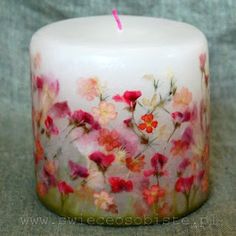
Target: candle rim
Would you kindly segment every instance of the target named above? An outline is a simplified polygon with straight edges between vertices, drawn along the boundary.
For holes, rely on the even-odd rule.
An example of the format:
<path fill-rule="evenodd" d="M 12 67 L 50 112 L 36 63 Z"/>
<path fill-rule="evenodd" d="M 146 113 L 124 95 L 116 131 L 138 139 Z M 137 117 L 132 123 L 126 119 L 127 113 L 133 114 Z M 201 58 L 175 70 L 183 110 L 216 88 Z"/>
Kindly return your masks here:
<path fill-rule="evenodd" d="M 95 48 L 108 48 L 112 47 L 121 48 L 128 48 L 132 49 L 137 48 L 168 47 L 175 46 L 175 45 L 188 47 L 189 46 L 193 46 L 197 44 L 202 40 L 204 44 L 207 42 L 206 37 L 198 28 L 190 24 L 183 22 L 165 18 L 161 18 L 145 16 L 127 15 L 118 15 L 122 20 L 122 24 L 125 28 L 121 31 L 116 30 L 117 27 L 114 23 L 114 19 L 112 15 L 99 15 L 97 16 L 91 16 L 72 18 L 62 20 L 48 24 L 42 27 L 36 31 L 33 35 L 31 39 L 31 45 L 34 41 L 41 40 L 46 41 L 57 44 L 61 43 L 68 44 L 68 46 L 86 47 Z M 180 37 L 178 32 L 172 44 L 171 41 L 164 43 L 162 34 L 162 41 L 157 36 L 156 41 L 145 40 L 143 41 L 133 41 L 132 38 L 126 41 L 125 42 L 125 37 L 127 37 L 127 32 L 132 30 L 126 21 L 139 20 L 150 21 L 154 22 L 158 25 L 163 23 L 173 27 L 174 25 L 179 27 L 185 30 L 189 37 L 185 37 L 179 38 L 179 41 L 176 41 L 176 37 Z M 112 33 L 113 39 L 112 37 L 113 42 L 105 41 L 107 40 L 101 41 L 106 38 L 101 34 L 99 40 L 96 40 L 97 34 L 94 40 L 88 38 L 88 40 L 77 38 L 72 39 L 73 37 L 70 38 L 70 34 L 65 36 L 58 34 L 54 34 L 49 31 L 53 31 L 55 27 L 59 27 L 70 23 L 75 24 L 82 25 L 84 21 L 93 21 L 95 23 L 102 19 L 111 21 L 110 24 L 114 30 Z M 141 27 L 139 23 L 136 27 Z M 74 34 L 72 31 L 68 33 Z"/>

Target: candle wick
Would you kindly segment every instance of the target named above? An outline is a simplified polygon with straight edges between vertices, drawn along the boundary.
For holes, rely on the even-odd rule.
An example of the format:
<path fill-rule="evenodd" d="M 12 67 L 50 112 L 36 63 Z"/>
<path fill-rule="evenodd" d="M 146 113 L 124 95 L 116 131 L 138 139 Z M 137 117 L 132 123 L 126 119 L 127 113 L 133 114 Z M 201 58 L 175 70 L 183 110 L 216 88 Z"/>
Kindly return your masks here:
<path fill-rule="evenodd" d="M 112 15 L 113 15 L 115 20 L 117 24 L 118 29 L 121 31 L 122 29 L 122 25 L 120 19 L 118 15 L 118 13 L 117 9 L 113 9 L 112 11 Z"/>

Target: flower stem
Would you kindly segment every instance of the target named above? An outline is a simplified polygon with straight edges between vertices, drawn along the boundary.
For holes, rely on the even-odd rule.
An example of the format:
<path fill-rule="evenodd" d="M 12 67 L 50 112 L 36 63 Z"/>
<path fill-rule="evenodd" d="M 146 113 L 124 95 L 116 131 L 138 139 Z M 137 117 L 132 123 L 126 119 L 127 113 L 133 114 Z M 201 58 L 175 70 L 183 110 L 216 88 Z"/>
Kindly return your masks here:
<path fill-rule="evenodd" d="M 134 158 L 136 158 L 140 156 L 142 154 L 149 148 L 150 148 L 150 145 L 154 143 L 158 138 L 158 136 L 154 138 L 145 146 L 145 148 L 137 154 Z"/>

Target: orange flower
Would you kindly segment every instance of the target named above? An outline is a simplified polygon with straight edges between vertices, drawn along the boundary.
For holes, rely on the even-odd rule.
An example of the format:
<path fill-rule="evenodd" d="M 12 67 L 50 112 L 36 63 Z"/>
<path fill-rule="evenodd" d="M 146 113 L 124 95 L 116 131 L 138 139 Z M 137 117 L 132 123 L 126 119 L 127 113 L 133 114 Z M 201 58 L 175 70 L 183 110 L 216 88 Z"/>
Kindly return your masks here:
<path fill-rule="evenodd" d="M 44 165 L 44 170 L 50 175 L 55 175 L 57 170 L 57 166 L 55 161 L 53 160 L 47 160 Z"/>
<path fill-rule="evenodd" d="M 114 105 L 114 104 L 103 101 L 101 101 L 98 107 L 94 107 L 93 106 L 92 111 L 95 117 L 101 125 L 105 125 L 109 123 L 110 121 L 115 119 L 117 115 L 116 109 Z"/>
<path fill-rule="evenodd" d="M 173 145 L 171 149 L 171 153 L 175 156 L 179 155 L 181 156 L 184 152 L 188 150 L 189 146 L 189 142 L 181 140 L 175 140 L 171 142 L 173 143 Z"/>
<path fill-rule="evenodd" d="M 209 187 L 209 185 L 208 176 L 206 175 L 204 175 L 203 179 L 201 181 L 201 189 L 203 192 L 207 192 Z"/>
<path fill-rule="evenodd" d="M 39 196 L 40 197 L 44 197 L 47 193 L 47 185 L 46 187 L 45 183 L 41 182 L 38 182 L 36 186 L 36 190 Z"/>
<path fill-rule="evenodd" d="M 36 70 L 40 68 L 42 59 L 41 60 L 41 55 L 38 51 L 33 57 L 33 66 L 35 70 Z"/>
<path fill-rule="evenodd" d="M 133 172 L 140 172 L 143 168 L 145 163 L 144 160 L 145 156 L 143 155 L 136 158 L 128 157 L 127 157 L 125 161 L 126 161 L 126 164 L 127 168 Z"/>
<path fill-rule="evenodd" d="M 178 93 L 177 91 L 173 98 L 173 106 L 176 107 L 184 107 L 188 105 L 189 105 L 192 100 L 192 94 L 188 89 L 188 88 L 183 87 Z"/>
<path fill-rule="evenodd" d="M 141 130 L 146 130 L 147 133 L 151 133 L 153 132 L 153 128 L 154 129 L 157 127 L 158 123 L 155 119 L 154 121 L 154 117 L 152 113 L 148 113 L 150 114 L 146 114 L 141 117 L 141 118 L 144 122 L 139 124 L 138 127 Z"/>
<path fill-rule="evenodd" d="M 109 131 L 108 129 L 101 129 L 99 132 L 98 142 L 100 146 L 101 145 L 105 147 L 106 151 L 111 151 L 116 148 L 120 147 L 121 145 L 119 134 L 116 130 Z"/>
<path fill-rule="evenodd" d="M 167 217 L 171 214 L 171 210 L 172 210 L 170 206 L 166 201 L 162 206 L 162 207 L 159 208 L 158 212 L 160 217 Z"/>
<path fill-rule="evenodd" d="M 164 189 L 158 185 L 152 185 L 150 189 L 144 189 L 143 193 L 143 197 L 146 202 L 148 205 L 152 205 L 153 203 L 158 201 L 158 199 L 163 197 L 165 194 L 165 189 Z"/>
<path fill-rule="evenodd" d="M 35 141 L 35 154 L 34 152 L 35 160 L 35 164 L 37 165 L 40 160 L 43 160 L 44 154 L 44 150 L 41 143 L 39 138 L 36 138 Z"/>
<path fill-rule="evenodd" d="M 99 96 L 100 92 L 100 87 L 98 79 L 95 77 L 91 77 L 93 78 L 84 79 L 80 79 L 78 82 L 78 91 L 79 95 L 85 98 L 89 101 L 91 101 L 95 98 Z"/>

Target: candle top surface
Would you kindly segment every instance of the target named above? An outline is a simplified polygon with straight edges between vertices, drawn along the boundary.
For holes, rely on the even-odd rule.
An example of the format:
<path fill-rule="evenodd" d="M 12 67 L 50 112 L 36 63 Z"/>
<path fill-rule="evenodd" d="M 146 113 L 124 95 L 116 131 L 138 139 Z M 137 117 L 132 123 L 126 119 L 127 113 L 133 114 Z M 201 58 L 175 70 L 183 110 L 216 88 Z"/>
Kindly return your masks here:
<path fill-rule="evenodd" d="M 92 48 L 94 47 L 98 48 L 99 47 L 104 48 L 115 47 L 140 48 L 152 47 L 189 46 L 197 45 L 202 41 L 206 41 L 204 34 L 194 26 L 185 23 L 159 18 L 121 15 L 119 16 L 122 23 L 123 29 L 119 30 L 115 21 L 112 15 L 105 16 L 83 17 L 65 20 L 53 23 L 45 26 L 40 29 L 33 35 L 31 44 L 33 42 L 39 43 L 43 42 L 56 44 L 57 43 L 70 46 L 88 47 Z"/>

